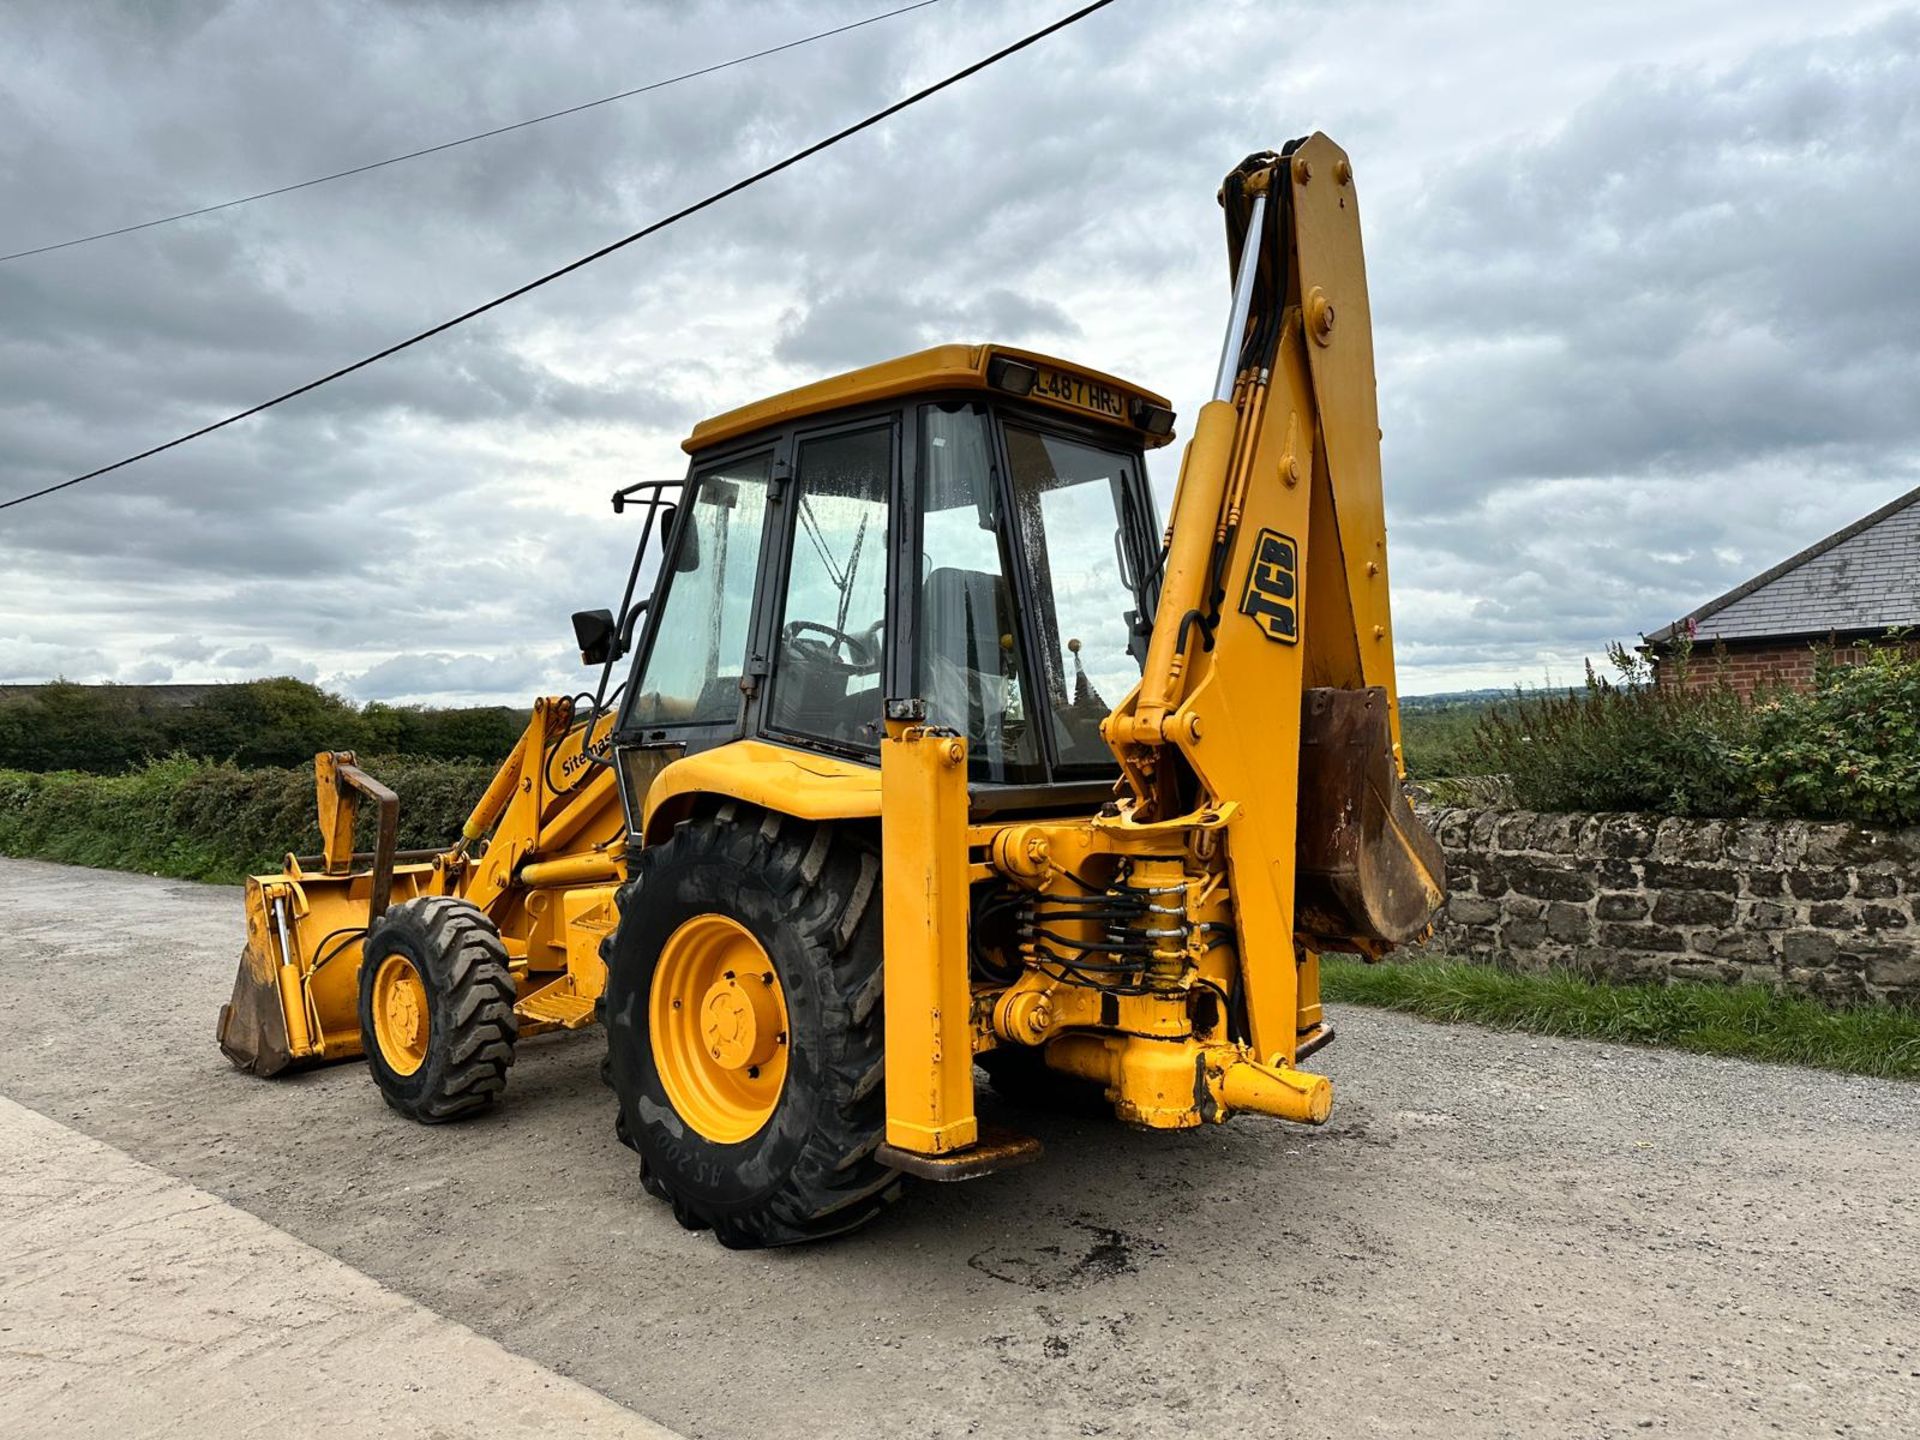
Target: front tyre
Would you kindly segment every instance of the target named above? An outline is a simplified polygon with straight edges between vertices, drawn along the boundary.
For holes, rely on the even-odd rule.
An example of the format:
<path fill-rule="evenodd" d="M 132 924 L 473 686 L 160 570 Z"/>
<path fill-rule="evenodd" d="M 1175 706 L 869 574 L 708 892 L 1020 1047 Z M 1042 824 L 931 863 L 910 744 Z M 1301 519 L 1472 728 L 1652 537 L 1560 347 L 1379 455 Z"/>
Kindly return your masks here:
<path fill-rule="evenodd" d="M 607 1077 L 619 1100 L 621 1137 L 640 1153 L 642 1181 L 689 1228 L 711 1228 L 724 1245 L 743 1248 L 819 1239 L 865 1224 L 899 1193 L 899 1175 L 872 1158 L 885 1133 L 879 859 L 871 844 L 850 828 L 805 823 L 731 803 L 680 825 L 666 843 L 641 850 L 619 898 L 621 924 L 607 946 Z"/>
<path fill-rule="evenodd" d="M 359 1017 L 362 1041 L 374 1081 L 390 1107 L 422 1123 L 439 1123 L 472 1114 L 489 1107 L 504 1088 L 517 1041 L 516 992 L 498 930 L 483 912 L 465 900 L 429 895 L 395 905 L 373 924 L 366 939 L 359 977 Z"/>

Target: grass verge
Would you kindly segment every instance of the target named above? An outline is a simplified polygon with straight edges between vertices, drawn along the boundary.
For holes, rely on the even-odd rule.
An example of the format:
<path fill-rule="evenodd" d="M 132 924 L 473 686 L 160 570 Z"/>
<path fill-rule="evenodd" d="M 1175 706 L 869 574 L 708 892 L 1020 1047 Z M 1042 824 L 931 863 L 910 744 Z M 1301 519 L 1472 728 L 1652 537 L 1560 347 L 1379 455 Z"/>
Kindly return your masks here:
<path fill-rule="evenodd" d="M 1329 955 L 1322 960 L 1323 997 L 1329 1001 L 1397 1010 L 1432 1019 L 1550 1035 L 1669 1047 L 1693 1052 L 1815 1067 L 1884 1078 L 1920 1079 L 1920 1012 L 1887 1006 L 1834 1009 L 1812 1000 L 1780 995 L 1758 985 L 1714 986 L 1680 981 L 1664 985 L 1625 985 L 1591 981 L 1568 973 L 1520 974 L 1460 962 L 1426 961 L 1372 965 Z"/>

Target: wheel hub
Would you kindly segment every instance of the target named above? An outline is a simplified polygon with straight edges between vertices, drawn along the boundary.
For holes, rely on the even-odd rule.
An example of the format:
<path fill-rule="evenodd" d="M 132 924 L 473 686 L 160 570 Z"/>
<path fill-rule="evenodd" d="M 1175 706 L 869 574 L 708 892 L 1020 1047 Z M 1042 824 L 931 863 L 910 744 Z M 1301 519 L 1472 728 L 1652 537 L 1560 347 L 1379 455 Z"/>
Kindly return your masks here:
<path fill-rule="evenodd" d="M 413 1045 L 417 1042 L 421 1027 L 420 1009 L 411 987 L 396 987 L 388 997 L 388 1010 L 389 1026 L 403 1045 Z"/>
<path fill-rule="evenodd" d="M 375 975 L 372 1011 L 376 1039 L 383 1059 L 397 1075 L 412 1075 L 424 1062 L 428 1043 L 429 1019 L 425 983 L 410 957 L 397 951 L 382 958 Z"/>
<path fill-rule="evenodd" d="M 734 972 L 728 972 L 708 990 L 702 1009 L 704 1035 L 712 1058 L 729 1071 L 762 1067 L 774 1055 L 779 1025 L 773 990 L 773 978 L 771 970 L 747 977 L 744 983 Z"/>
<path fill-rule="evenodd" d="M 649 996 L 649 1041 L 656 1071 L 677 1115 L 695 1132 L 718 1143 L 737 1143 L 757 1133 L 773 1115 L 783 1090 L 789 1051 L 788 1021 L 783 989 L 767 951 L 746 927 L 726 915 L 708 913 L 689 918 L 665 940 L 656 963 Z"/>

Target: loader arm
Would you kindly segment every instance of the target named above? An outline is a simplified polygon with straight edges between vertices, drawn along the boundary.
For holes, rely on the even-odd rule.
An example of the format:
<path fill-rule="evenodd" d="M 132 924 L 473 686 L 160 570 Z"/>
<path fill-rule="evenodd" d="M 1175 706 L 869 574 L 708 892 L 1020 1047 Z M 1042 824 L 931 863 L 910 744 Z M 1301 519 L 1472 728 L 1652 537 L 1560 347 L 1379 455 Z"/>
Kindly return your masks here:
<path fill-rule="evenodd" d="M 391 906 L 433 895 L 471 902 L 496 926 L 515 987 L 521 1033 L 587 1023 L 603 982 L 597 942 L 613 929 L 613 889 L 624 868 L 625 825 L 613 769 L 586 754 L 587 743 L 603 739 L 612 716 L 585 723 L 564 696 L 536 699 L 528 726 L 477 802 L 459 834 L 439 849 L 395 852 L 401 798 L 361 768 L 352 752 L 323 752 L 314 760 L 321 854 L 286 857 L 279 872 L 249 877 L 246 886 L 247 937 L 231 1001 L 221 1009 L 215 1036 L 236 1067 L 263 1075 L 364 1054 L 360 1013 L 360 961 L 367 935 Z M 352 850 L 362 800 L 378 806 L 375 846 L 369 853 Z"/>

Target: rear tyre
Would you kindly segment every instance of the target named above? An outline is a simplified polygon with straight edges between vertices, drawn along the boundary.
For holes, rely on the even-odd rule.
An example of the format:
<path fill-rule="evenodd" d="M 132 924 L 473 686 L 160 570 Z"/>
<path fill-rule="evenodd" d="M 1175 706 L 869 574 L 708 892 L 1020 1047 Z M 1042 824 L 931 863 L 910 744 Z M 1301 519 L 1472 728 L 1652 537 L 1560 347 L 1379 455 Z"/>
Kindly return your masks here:
<path fill-rule="evenodd" d="M 390 1107 L 422 1123 L 438 1123 L 473 1114 L 490 1106 L 504 1089 L 517 1037 L 516 992 L 498 931 L 482 911 L 467 901 L 431 895 L 394 905 L 370 928 L 360 969 L 359 1022 L 373 1079 Z"/>
<path fill-rule="evenodd" d="M 606 944 L 608 1077 L 621 1107 L 616 1132 L 640 1154 L 642 1183 L 689 1229 L 711 1228 L 728 1247 L 745 1248 L 801 1242 L 851 1230 L 871 1219 L 900 1192 L 900 1175 L 873 1159 L 884 1133 L 880 865 L 873 846 L 851 828 L 809 824 L 729 802 L 715 812 L 680 824 L 669 841 L 640 851 L 619 897 L 621 924 Z"/>

